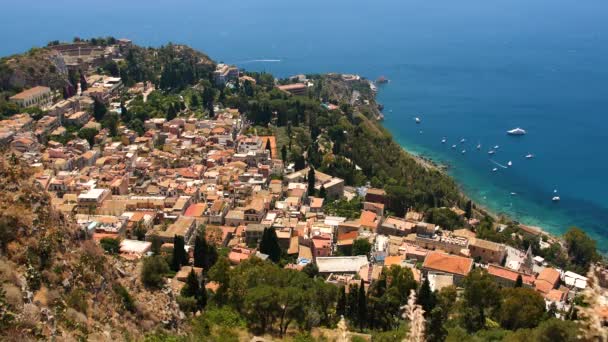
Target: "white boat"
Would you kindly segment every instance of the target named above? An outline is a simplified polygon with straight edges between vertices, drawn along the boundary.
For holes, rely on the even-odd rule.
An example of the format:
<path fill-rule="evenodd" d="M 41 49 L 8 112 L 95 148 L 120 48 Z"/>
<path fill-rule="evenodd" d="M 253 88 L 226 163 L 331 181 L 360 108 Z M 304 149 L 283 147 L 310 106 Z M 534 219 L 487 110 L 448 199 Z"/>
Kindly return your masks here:
<path fill-rule="evenodd" d="M 499 145 L 495 145 L 494 148 L 495 149 L 499 149 L 500 146 Z"/>
<path fill-rule="evenodd" d="M 420 129 L 419 134 L 423 134 L 423 131 L 421 130 Z"/>
<path fill-rule="evenodd" d="M 559 196 L 554 196 L 553 198 L 552 196 L 552 201 L 555 202 L 557 202 L 561 200 Z"/>
<path fill-rule="evenodd" d="M 524 157 L 527 159 L 531 159 L 534 158 L 534 155 L 532 154 L 528 154 Z"/>
<path fill-rule="evenodd" d="M 456 145 L 452 145 L 452 149 L 455 149 L 456 147 Z"/>
<path fill-rule="evenodd" d="M 514 192 L 509 193 L 513 196 L 518 195 Z"/>
<path fill-rule="evenodd" d="M 507 134 L 512 135 L 525 135 L 527 132 L 523 129 L 518 127 L 507 131 Z"/>
<path fill-rule="evenodd" d="M 476 147 L 478 150 L 481 149 L 481 144 L 478 144 Z"/>
<path fill-rule="evenodd" d="M 464 138 L 463 137 L 460 141 L 461 144 L 467 141 L 466 140 L 465 138 Z"/>
<path fill-rule="evenodd" d="M 446 138 L 443 138 L 441 141 L 441 143 L 446 143 L 447 139 L 446 141 Z"/>
<path fill-rule="evenodd" d="M 463 149 L 461 152 L 463 154 L 467 153 L 465 152 L 467 151 Z"/>
<path fill-rule="evenodd" d="M 496 167 L 492 169 L 493 172 L 497 172 L 498 171 L 498 167 L 497 169 Z"/>
<path fill-rule="evenodd" d="M 422 120 L 418 117 L 416 117 L 415 120 L 416 123 L 420 123 L 421 121 Z"/>
<path fill-rule="evenodd" d="M 510 161 L 506 164 L 509 166 L 512 166 L 512 161 Z"/>
<path fill-rule="evenodd" d="M 492 155 L 496 153 L 495 152 L 494 150 L 490 150 L 489 149 L 488 154 Z"/>

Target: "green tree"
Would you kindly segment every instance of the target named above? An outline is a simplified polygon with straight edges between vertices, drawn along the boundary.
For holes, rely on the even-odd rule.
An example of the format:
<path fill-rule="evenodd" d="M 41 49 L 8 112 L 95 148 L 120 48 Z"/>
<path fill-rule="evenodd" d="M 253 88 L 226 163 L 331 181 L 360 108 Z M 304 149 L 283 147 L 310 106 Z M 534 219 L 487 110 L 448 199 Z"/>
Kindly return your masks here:
<path fill-rule="evenodd" d="M 202 309 L 206 306 L 207 302 L 206 290 L 203 285 L 202 287 L 199 279 L 193 267 L 187 277 L 185 284 L 181 291 L 181 295 L 185 297 L 192 297 L 196 299 L 197 309 Z"/>
<path fill-rule="evenodd" d="M 357 306 L 357 318 L 359 327 L 361 331 L 365 328 L 366 324 L 368 308 L 367 307 L 367 300 L 364 283 L 363 279 L 361 279 L 357 296 L 358 303 Z"/>
<path fill-rule="evenodd" d="M 307 177 L 308 187 L 308 194 L 309 196 L 313 196 L 315 191 L 315 181 L 316 183 L 315 171 L 313 167 L 311 166 L 309 169 Z"/>
<path fill-rule="evenodd" d="M 93 146 L 95 142 L 95 137 L 98 133 L 98 130 L 94 128 L 81 128 L 78 133 L 78 137 L 82 139 L 84 139 L 88 141 L 90 146 Z"/>
<path fill-rule="evenodd" d="M 304 273 L 311 278 L 313 278 L 317 276 L 319 272 L 317 265 L 315 263 L 309 262 L 311 263 L 306 264 L 302 270 L 303 274 Z"/>
<path fill-rule="evenodd" d="M 464 291 L 463 296 L 465 308 L 465 324 L 468 331 L 477 331 L 485 326 L 486 317 L 488 317 L 499 307 L 501 300 L 501 293 L 497 285 L 489 274 L 484 270 L 477 268 L 469 273 L 464 279 Z"/>
<path fill-rule="evenodd" d="M 180 270 L 182 265 L 186 265 L 188 262 L 188 258 L 186 254 L 185 248 L 184 237 L 176 235 L 174 237 L 173 248 L 172 269 L 176 272 Z"/>
<path fill-rule="evenodd" d="M 521 275 L 520 273 L 516 279 L 516 281 L 514 287 L 519 288 L 521 288 L 523 285 L 523 280 Z"/>
<path fill-rule="evenodd" d="M 144 241 L 146 236 L 147 230 L 144 225 L 142 221 L 140 221 L 136 223 L 134 228 L 133 229 L 133 233 L 137 240 L 142 241 Z"/>
<path fill-rule="evenodd" d="M 198 234 L 195 239 L 194 250 L 193 257 L 194 255 L 194 266 L 197 267 L 201 267 L 201 269 L 204 265 L 204 261 L 205 255 L 207 252 L 207 243 L 205 237 L 200 234 Z"/>
<path fill-rule="evenodd" d="M 107 108 L 104 103 L 101 102 L 95 98 L 94 97 L 93 114 L 94 117 L 97 122 L 101 122 L 105 116 L 107 112 Z"/>
<path fill-rule="evenodd" d="M 228 299 L 228 292 L 230 281 L 230 263 L 226 257 L 221 257 L 210 269 L 208 273 L 210 279 L 218 283 L 219 287 L 216 292 L 213 298 L 214 302 L 218 304 L 225 304 Z"/>
<path fill-rule="evenodd" d="M 146 287 L 150 288 L 157 289 L 161 288 L 164 284 L 164 275 L 169 272 L 169 268 L 164 258 L 158 255 L 156 255 L 151 257 L 145 258 L 143 264 L 141 274 L 141 278 L 142 282 Z"/>
<path fill-rule="evenodd" d="M 161 239 L 157 236 L 159 235 L 154 234 L 151 238 L 151 252 L 155 255 L 161 254 L 160 253 L 160 251 L 162 243 Z"/>
<path fill-rule="evenodd" d="M 106 237 L 101 239 L 100 242 L 101 247 L 109 254 L 116 254 L 119 252 L 120 248 L 120 242 L 118 239 Z"/>
<path fill-rule="evenodd" d="M 470 200 L 468 200 L 465 206 L 465 216 L 467 219 L 471 219 L 472 215 L 472 201 Z"/>
<path fill-rule="evenodd" d="M 425 313 L 425 316 L 428 316 L 436 305 L 436 294 L 431 291 L 430 284 L 427 277 L 422 283 L 418 291 L 417 302 L 421 306 Z"/>
<path fill-rule="evenodd" d="M 345 286 L 341 286 L 339 291 L 339 295 L 337 304 L 336 309 L 336 313 L 338 317 L 345 316 L 346 314 L 347 297 L 346 296 Z"/>
<path fill-rule="evenodd" d="M 529 288 L 505 288 L 503 292 L 502 302 L 500 306 L 499 319 L 502 326 L 507 329 L 514 330 L 525 328 L 535 328 L 544 317 L 545 311 L 545 304 L 544 300 L 540 294 L 534 290 Z"/>
<path fill-rule="evenodd" d="M 287 160 L 287 149 L 286 145 L 283 145 L 281 149 L 281 158 L 286 164 Z"/>
<path fill-rule="evenodd" d="M 581 327 L 575 322 L 552 318 L 541 323 L 535 330 L 532 340 L 539 342 L 569 342 L 578 340 L 578 335 Z"/>
<path fill-rule="evenodd" d="M 355 322 L 358 315 L 358 298 L 359 286 L 356 284 L 350 284 L 349 291 L 347 296 L 346 317 Z"/>
<path fill-rule="evenodd" d="M 444 341 L 447 335 L 447 330 L 445 326 L 445 322 L 447 319 L 447 315 L 444 309 L 440 306 L 437 306 L 428 313 L 426 313 L 428 317 L 425 331 L 426 333 L 426 338 L 428 342 L 440 342 Z"/>
<path fill-rule="evenodd" d="M 590 263 L 596 261 L 598 258 L 596 247 L 596 242 L 592 239 L 583 231 L 579 228 L 575 227 L 571 227 L 564 235 L 564 239 L 566 243 L 569 256 L 573 263 L 580 267 L 580 269 L 586 271 L 589 267 Z"/>
<path fill-rule="evenodd" d="M 281 254 L 281 250 L 276 233 L 274 226 L 269 228 L 265 228 L 262 237 L 259 247 L 260 252 L 268 255 L 270 260 L 276 263 L 280 260 Z"/>
<path fill-rule="evenodd" d="M 431 208 L 426 213 L 426 218 L 428 222 L 435 224 L 446 230 L 453 230 L 458 228 L 463 225 L 463 221 L 461 217 L 460 217 L 449 208 Z"/>
<path fill-rule="evenodd" d="M 321 185 L 319 193 L 319 197 L 322 198 L 326 198 L 327 196 L 326 190 L 324 186 L 325 185 Z"/>
<path fill-rule="evenodd" d="M 366 239 L 356 239 L 353 243 L 352 251 L 352 255 L 358 256 L 359 255 L 368 255 L 370 252 L 372 247 L 370 242 Z"/>

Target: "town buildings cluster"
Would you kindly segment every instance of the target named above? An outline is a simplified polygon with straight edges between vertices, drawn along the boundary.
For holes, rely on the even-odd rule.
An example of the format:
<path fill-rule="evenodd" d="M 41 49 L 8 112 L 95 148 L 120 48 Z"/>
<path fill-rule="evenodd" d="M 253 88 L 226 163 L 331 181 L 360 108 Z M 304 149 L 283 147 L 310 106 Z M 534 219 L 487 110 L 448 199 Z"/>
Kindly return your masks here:
<path fill-rule="evenodd" d="M 396 266 L 410 268 L 417 280 L 428 279 L 433 291 L 452 285 L 458 286 L 474 267 L 484 267 L 502 286 L 514 286 L 520 278 L 523 286 L 533 288 L 542 294 L 548 306 L 553 303 L 566 312 L 576 293 L 588 285 L 585 277 L 548 266 L 541 258 L 505 245 L 477 238 L 468 226 L 451 232 L 425 221 L 423 213 L 410 210 L 403 218 L 385 214 L 388 198 L 383 189 L 346 187 L 342 179 L 316 171 L 314 185 L 317 194 L 324 188 L 325 198 L 309 196 L 308 168 L 295 170 L 293 165 L 285 165 L 279 154 L 275 137 L 245 134 L 246 121 L 236 109 L 218 107 L 213 118 L 179 117 L 169 121 L 163 118 L 153 118 L 144 122 L 145 133 L 141 136 L 123 126 L 119 127 L 119 139 L 113 139 L 92 116 L 94 100 L 101 101 L 117 111 L 119 96 L 148 94 L 154 87 L 144 82 L 125 90 L 120 78 L 87 74 L 88 89 L 70 98 L 58 100 L 48 87 L 34 87 L 10 98 L 24 107 L 36 105 L 46 110 L 45 115 L 36 121 L 28 114 L 18 114 L 0 122 L 0 143 L 24 160 L 35 170 L 38 183 L 51 194 L 54 207 L 75 219 L 86 237 L 98 241 L 105 237 L 120 238 L 121 254 L 128 259 L 144 257 L 150 250 L 152 238 L 157 237 L 163 242 L 161 250 L 171 250 L 175 235 L 183 237 L 190 254 L 198 226 L 205 225 L 206 240 L 228 250 L 228 258 L 234 266 L 251 257 L 268 257 L 257 250 L 265 229 L 273 227 L 283 252 L 297 261 L 285 267 L 300 269 L 313 262 L 328 282 L 347 285 L 362 280 L 368 284 L 378 278 L 383 267 Z M 362 196 L 363 207 L 357 220 L 326 213 L 326 202 L 347 196 Z M 86 139 L 74 139 L 63 145 L 51 137 L 65 135 L 66 126 L 95 128 L 99 131 L 92 146 Z M 70 64 L 95 65 L 98 50 L 73 47 L 62 52 L 71 54 Z M 214 74 L 215 82 L 223 84 L 240 75 L 235 67 L 220 64 Z M 354 243 L 362 238 L 372 245 L 368 255 L 352 255 Z M 297 83 L 278 88 L 294 95 L 305 90 L 307 84 Z M 184 280 L 189 271 L 186 267 L 176 275 L 176 280 Z M 523 234 L 542 234 L 536 229 L 523 227 Z M 146 232 L 138 241 L 136 229 Z M 457 215 L 464 216 L 462 210 L 452 208 Z"/>

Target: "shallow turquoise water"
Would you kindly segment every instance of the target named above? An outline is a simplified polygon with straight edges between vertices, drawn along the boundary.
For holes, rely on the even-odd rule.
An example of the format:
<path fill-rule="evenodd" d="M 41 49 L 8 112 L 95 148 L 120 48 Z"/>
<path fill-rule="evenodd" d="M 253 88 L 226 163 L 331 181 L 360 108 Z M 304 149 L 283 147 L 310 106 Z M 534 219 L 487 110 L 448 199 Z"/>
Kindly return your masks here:
<path fill-rule="evenodd" d="M 601 0 L 540 0 L 533 2 L 521 0 L 468 0 L 455 2 L 406 0 L 368 1 L 308 1 L 295 3 L 277 0 L 208 2 L 191 0 L 167 1 L 125 1 L 109 0 L 102 4 L 71 0 L 4 3 L 0 18 L 0 55 L 20 52 L 55 39 L 112 34 L 118 37 L 128 37 L 143 45 L 158 45 L 171 41 L 188 44 L 205 51 L 217 60 L 235 63 L 252 70 L 265 70 L 283 76 L 303 72 L 351 72 L 374 78 L 384 74 L 392 81 L 380 90 L 379 99 L 386 107 L 386 126 L 407 149 L 450 164 L 452 174 L 470 196 L 496 212 L 506 212 L 522 222 L 538 225 L 553 233 L 561 233 L 571 225 L 578 225 L 598 239 L 600 249 L 608 251 L 608 157 L 607 150 L 608 66 L 608 3 Z M 493 159 L 501 165 L 513 160 L 513 168 L 492 172 L 493 165 L 485 151 L 495 144 L 502 146 Z M 508 137 L 504 131 L 519 126 L 530 132 L 524 137 Z M 464 155 L 448 148 L 462 138 L 467 138 Z M 550 200 L 555 188 L 562 200 L 557 205 Z M 526 153 L 536 154 L 535 160 L 525 160 Z M 413 122 L 415 115 L 423 119 L 419 126 Z M 484 146 L 481 153 L 474 149 L 478 142 Z M 449 140 L 445 146 L 439 142 L 444 136 Z"/>

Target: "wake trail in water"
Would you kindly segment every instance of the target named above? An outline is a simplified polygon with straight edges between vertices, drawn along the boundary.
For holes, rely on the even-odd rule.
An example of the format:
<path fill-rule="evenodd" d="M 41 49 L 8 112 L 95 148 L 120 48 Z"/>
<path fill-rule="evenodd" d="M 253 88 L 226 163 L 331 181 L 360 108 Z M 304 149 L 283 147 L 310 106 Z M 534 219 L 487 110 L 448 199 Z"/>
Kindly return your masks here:
<path fill-rule="evenodd" d="M 498 166 L 502 168 L 507 169 L 508 167 L 497 162 L 491 159 L 490 160 L 491 162 Z"/>
<path fill-rule="evenodd" d="M 280 59 L 250 59 L 252 60 L 248 60 L 237 63 L 238 64 L 258 63 L 277 63 L 283 61 Z"/>

